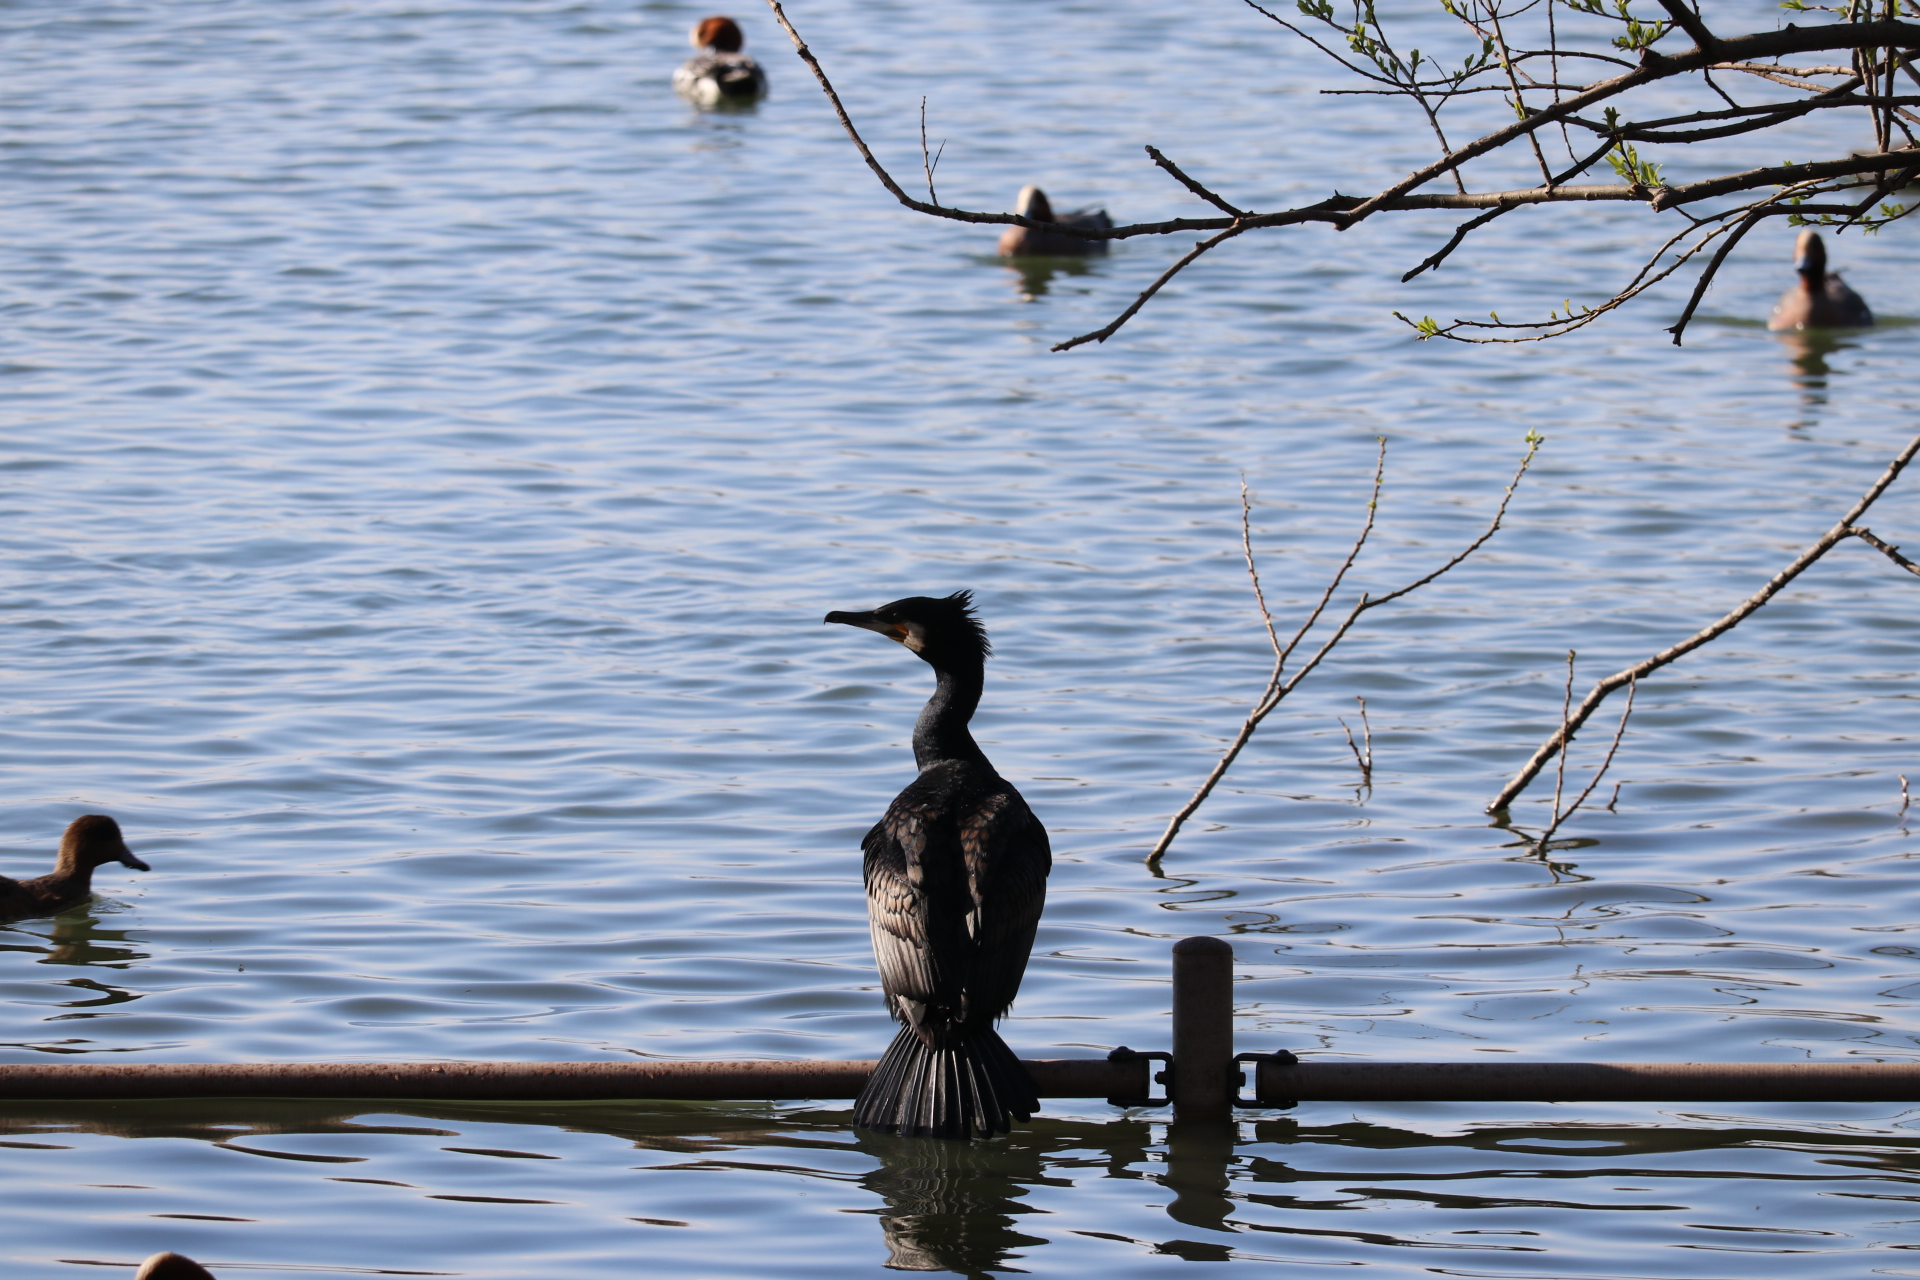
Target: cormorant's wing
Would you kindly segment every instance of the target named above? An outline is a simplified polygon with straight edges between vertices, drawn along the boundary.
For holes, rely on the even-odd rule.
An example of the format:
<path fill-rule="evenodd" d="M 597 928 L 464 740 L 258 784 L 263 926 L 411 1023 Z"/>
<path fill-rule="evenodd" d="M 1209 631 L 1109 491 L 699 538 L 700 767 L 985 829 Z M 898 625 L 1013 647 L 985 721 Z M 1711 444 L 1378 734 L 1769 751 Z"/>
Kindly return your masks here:
<path fill-rule="evenodd" d="M 1044 905 L 1046 880 L 1051 866 L 1050 844 L 1044 827 L 1011 785 L 1003 783 L 1000 791 L 984 800 L 961 823 L 960 842 L 967 868 L 972 909 L 967 922 L 974 946 L 972 971 L 968 985 L 970 1012 L 976 1016 L 997 1017 L 1012 1003 L 1021 982 Z"/>
<path fill-rule="evenodd" d="M 863 842 L 871 933 L 883 985 L 894 1011 L 905 1014 L 899 998 L 935 1008 L 941 1021 L 969 1021 L 1001 1015 L 1018 990 L 1043 905 L 1051 854 L 1044 829 L 1012 787 L 997 778 L 984 792 L 963 788 L 958 797 L 937 778 L 904 790 Z"/>

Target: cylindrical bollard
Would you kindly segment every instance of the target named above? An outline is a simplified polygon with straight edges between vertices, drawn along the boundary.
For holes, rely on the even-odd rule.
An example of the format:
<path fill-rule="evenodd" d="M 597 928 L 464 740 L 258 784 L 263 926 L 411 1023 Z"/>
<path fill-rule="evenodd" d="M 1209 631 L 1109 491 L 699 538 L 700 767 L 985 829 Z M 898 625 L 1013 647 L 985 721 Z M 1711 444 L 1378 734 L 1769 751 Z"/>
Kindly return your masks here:
<path fill-rule="evenodd" d="M 1172 950 L 1172 1071 L 1169 1092 L 1176 1120 L 1216 1120 L 1230 1118 L 1237 1084 L 1232 1031 L 1232 948 L 1217 937 L 1189 937 L 1175 944 Z"/>

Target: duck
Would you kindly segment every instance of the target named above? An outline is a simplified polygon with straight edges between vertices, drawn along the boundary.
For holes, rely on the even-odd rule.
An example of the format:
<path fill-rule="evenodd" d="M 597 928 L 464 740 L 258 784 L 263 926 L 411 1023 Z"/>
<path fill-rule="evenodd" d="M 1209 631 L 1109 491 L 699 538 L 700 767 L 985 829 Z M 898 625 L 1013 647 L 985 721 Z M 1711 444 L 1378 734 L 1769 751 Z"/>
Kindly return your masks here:
<path fill-rule="evenodd" d="M 1815 328 L 1868 327 L 1874 324 L 1872 313 L 1862 298 L 1835 274 L 1827 271 L 1824 244 L 1816 231 L 1802 230 L 1796 242 L 1795 267 L 1801 278 L 1800 282 L 1788 288 L 1774 308 L 1767 327 L 1773 331 Z"/>
<path fill-rule="evenodd" d="M 53 873 L 20 882 L 0 875 L 0 918 L 17 918 L 55 914 L 87 899 L 91 893 L 91 876 L 96 867 L 115 861 L 142 872 L 152 869 L 126 846 L 119 825 L 112 817 L 93 813 L 76 818 L 65 830 Z"/>
<path fill-rule="evenodd" d="M 694 47 L 703 51 L 674 71 L 673 84 L 676 91 L 702 105 L 751 102 L 765 94 L 767 86 L 765 73 L 754 59 L 740 52 L 744 39 L 741 29 L 731 18 L 716 15 L 705 18 L 692 29 L 690 40 Z"/>
<path fill-rule="evenodd" d="M 192 1259 L 171 1251 L 165 1251 L 152 1255 L 143 1262 L 133 1280 L 215 1280 L 211 1273 Z"/>
<path fill-rule="evenodd" d="M 1088 239 L 1011 225 L 1001 235 L 998 245 L 998 255 L 1005 257 L 1038 256 L 1078 256 L 1107 254 L 1108 242 L 1102 239 Z M 1076 210 L 1055 216 L 1045 193 L 1038 186 L 1026 185 L 1019 193 L 1015 213 L 1030 219 L 1089 229 L 1111 229 L 1113 222 L 1105 210 Z"/>

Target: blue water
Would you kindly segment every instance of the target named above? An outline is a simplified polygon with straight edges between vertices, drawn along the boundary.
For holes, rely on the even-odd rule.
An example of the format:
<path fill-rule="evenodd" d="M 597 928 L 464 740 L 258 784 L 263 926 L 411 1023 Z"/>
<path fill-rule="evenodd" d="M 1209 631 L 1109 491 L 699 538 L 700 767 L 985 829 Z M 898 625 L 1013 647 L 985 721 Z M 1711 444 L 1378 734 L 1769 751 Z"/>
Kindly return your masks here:
<path fill-rule="evenodd" d="M 0 499 L 5 875 L 38 874 L 73 815 L 112 812 L 153 873 L 104 870 L 89 908 L 0 927 L 0 1062 L 875 1057 L 888 1036 L 866 937 L 857 840 L 907 778 L 925 668 L 880 639 L 818 624 L 826 610 L 972 587 L 997 646 L 977 736 L 1054 834 L 1050 902 L 1008 1040 L 1030 1057 L 1165 1046 L 1169 943 L 1211 933 L 1235 943 L 1240 1046 L 1352 1059 L 1907 1060 L 1920 1053 L 1920 929 L 1900 775 L 1920 779 L 1913 718 L 1920 582 L 1848 543 L 1742 628 L 1645 683 L 1611 775 L 1543 861 L 1480 809 L 1556 723 L 1569 648 L 1584 686 L 1717 618 L 1833 523 L 1914 431 L 1911 231 L 1833 241 L 1834 260 L 1889 323 L 1812 352 L 1761 327 L 1790 272 L 1788 227 L 1754 233 L 1678 350 L 1665 341 L 1685 285 L 1554 344 L 1498 348 L 1416 343 L 1390 313 L 1468 315 L 1598 301 L 1664 233 L 1630 206 L 1525 212 L 1409 286 L 1396 281 L 1452 228 L 1451 214 L 1245 236 L 1194 269 L 1110 343 L 1056 356 L 1048 345 L 1104 323 L 1191 241 L 1129 241 L 1085 272 L 1026 278 L 991 260 L 993 233 L 900 210 L 869 176 L 765 13 L 738 12 L 774 93 L 750 112 L 697 113 L 666 89 L 699 9 L 671 3 L 181 3 L 0 6 L 8 73 L 0 82 Z M 819 1106 L 439 1107 L 405 1104 L 0 1105 L 0 1258 L 31 1280 L 177 1248 L 215 1269 L 520 1277 L 879 1275 L 895 1267 L 1162 1276 L 1198 1260 L 1400 1276 L 1712 1278 L 1920 1275 L 1911 1258 L 1916 1113 L 1900 1106 L 1365 1105 L 1248 1114 L 1231 1145 L 1092 1102 L 1065 1102 L 991 1148 L 875 1139 Z M 1244 6 L 799 3 L 790 9 L 890 166 L 915 173 L 922 94 L 944 201 L 1003 209 L 1024 182 L 1130 220 L 1206 212 L 1143 158 L 1146 142 L 1256 208 L 1368 189 L 1424 159 L 1426 143 L 1389 105 L 1314 92 L 1342 82 Z M 1358 528 L 1379 435 L 1389 440 L 1381 521 L 1351 587 L 1378 592 L 1430 569 L 1483 528 L 1533 429 L 1548 437 L 1496 540 L 1447 579 L 1371 616 L 1269 722 L 1154 875 L 1141 856 L 1232 735 L 1271 664 L 1238 546 L 1242 474 L 1270 602 L 1297 621 Z M 1868 520 L 1891 543 L 1920 539 L 1920 481 L 1902 481 Z M 1367 698 L 1376 769 L 1363 787 L 1341 727 Z M 1677 177 L 1778 160 L 1732 147 L 1669 160 Z M 1584 786 L 1615 719 L 1578 743 L 1569 777 Z M 1810 154 L 1863 141 L 1823 122 L 1797 140 Z M 1551 776 L 1513 809 L 1519 829 L 1540 829 Z"/>

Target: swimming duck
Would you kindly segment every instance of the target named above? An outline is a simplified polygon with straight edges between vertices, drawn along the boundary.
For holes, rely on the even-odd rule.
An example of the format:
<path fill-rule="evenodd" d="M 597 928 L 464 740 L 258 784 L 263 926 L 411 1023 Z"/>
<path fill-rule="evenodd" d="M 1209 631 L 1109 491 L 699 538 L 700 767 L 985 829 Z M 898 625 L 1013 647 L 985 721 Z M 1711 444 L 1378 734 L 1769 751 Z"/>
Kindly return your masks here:
<path fill-rule="evenodd" d="M 673 84 L 676 91 L 703 105 L 714 105 L 724 101 L 743 103 L 756 99 L 766 93 L 766 75 L 755 60 L 740 52 L 744 39 L 741 30 L 732 19 L 722 16 L 711 16 L 702 20 L 691 32 L 690 39 L 693 46 L 703 52 L 674 71 Z"/>
<path fill-rule="evenodd" d="M 133 1280 L 215 1280 L 211 1273 L 192 1259 L 171 1251 L 165 1251 L 151 1256 L 144 1261 Z"/>
<path fill-rule="evenodd" d="M 1770 330 L 1842 327 L 1868 327 L 1874 324 L 1872 313 L 1860 296 L 1837 276 L 1827 271 L 1824 244 L 1816 232 L 1810 229 L 1801 231 L 1796 244 L 1795 266 L 1802 280 L 1782 294 L 1767 324 Z"/>
<path fill-rule="evenodd" d="M 0 918 L 15 918 L 55 914 L 86 899 L 91 894 L 91 875 L 96 867 L 114 861 L 143 872 L 152 869 L 126 846 L 117 822 L 109 816 L 94 814 L 77 817 L 65 831 L 53 873 L 21 882 L 0 876 Z"/>
<path fill-rule="evenodd" d="M 1098 239 L 1088 239 L 1013 226 L 1007 228 L 1000 237 L 998 251 L 1001 256 L 1077 256 L 1106 254 L 1109 242 Z M 1110 229 L 1113 224 L 1105 210 L 1076 210 L 1055 216 L 1044 192 L 1036 186 L 1028 185 L 1019 192 L 1015 213 L 1031 219 L 1090 229 Z"/>

